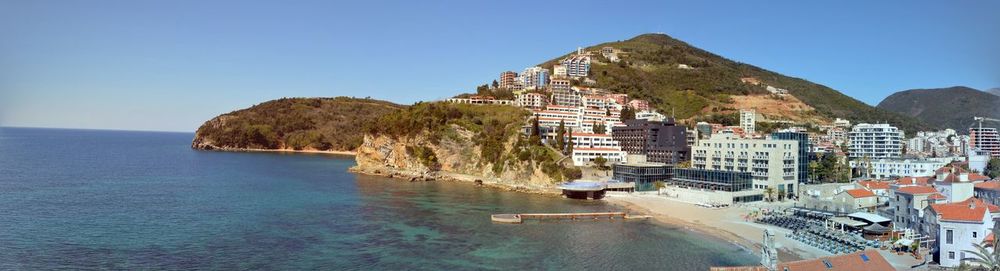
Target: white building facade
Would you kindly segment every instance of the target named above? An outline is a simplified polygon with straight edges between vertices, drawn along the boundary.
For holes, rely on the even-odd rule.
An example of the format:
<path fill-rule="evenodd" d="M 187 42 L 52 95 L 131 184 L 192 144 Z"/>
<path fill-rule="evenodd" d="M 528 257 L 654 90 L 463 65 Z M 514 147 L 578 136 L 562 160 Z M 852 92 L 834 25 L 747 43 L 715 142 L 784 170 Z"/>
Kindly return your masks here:
<path fill-rule="evenodd" d="M 798 173 L 798 141 L 792 140 L 752 139 L 743 139 L 727 134 L 714 134 L 711 138 L 699 140 L 697 144 L 692 146 L 692 168 L 745 172 L 749 172 L 753 175 L 753 189 L 760 189 L 773 188 L 777 194 L 796 195 L 799 180 L 797 179 Z"/>
<path fill-rule="evenodd" d="M 872 124 L 862 123 L 854 126 L 849 134 L 849 158 L 855 159 L 868 157 L 872 159 L 887 158 L 896 158 L 901 157 L 904 137 L 904 132 L 895 127 L 888 124 Z"/>

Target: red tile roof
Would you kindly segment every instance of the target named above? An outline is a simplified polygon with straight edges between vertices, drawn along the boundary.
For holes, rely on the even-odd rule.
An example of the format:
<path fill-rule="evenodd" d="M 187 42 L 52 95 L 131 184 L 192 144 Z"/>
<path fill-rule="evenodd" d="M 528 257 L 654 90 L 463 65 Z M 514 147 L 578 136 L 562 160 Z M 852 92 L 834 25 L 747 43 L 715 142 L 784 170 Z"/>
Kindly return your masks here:
<path fill-rule="evenodd" d="M 1000 207 L 987 203 L 979 199 L 971 198 L 961 202 L 938 204 L 932 204 L 928 207 L 943 220 L 952 221 L 982 221 L 984 216 L 988 212 L 996 212 L 1000 211 Z"/>
<path fill-rule="evenodd" d="M 905 187 L 902 187 L 896 190 L 897 193 L 902 193 L 914 195 L 915 194 L 926 194 L 937 193 L 937 190 L 932 187 L 926 186 L 909 186 Z"/>
<path fill-rule="evenodd" d="M 996 190 L 1000 191 L 1000 181 L 988 181 L 984 182 L 978 183 L 974 185 L 976 189 Z"/>
<path fill-rule="evenodd" d="M 936 193 L 928 197 L 928 199 L 932 199 L 936 200 L 943 199 L 947 199 L 947 197 L 942 194 L 938 193 Z"/>
<path fill-rule="evenodd" d="M 776 270 L 805 271 L 815 270 L 830 271 L 848 270 L 857 271 L 871 271 L 896 270 L 877 250 L 867 250 L 848 254 L 824 257 L 813 259 L 779 263 Z M 744 266 L 740 267 L 711 267 L 710 270 L 715 271 L 740 271 L 744 270 L 761 271 L 767 270 L 767 268 L 760 266 Z"/>
<path fill-rule="evenodd" d="M 880 189 L 884 190 L 889 188 L 890 184 L 891 183 L 871 180 L 866 180 L 868 181 L 858 181 L 857 184 L 869 190 L 880 190 Z"/>
<path fill-rule="evenodd" d="M 904 185 L 927 185 L 929 181 L 932 178 L 928 177 L 902 177 L 896 181 L 897 184 Z"/>
<path fill-rule="evenodd" d="M 855 198 L 874 197 L 875 195 L 873 192 L 865 189 L 853 189 L 849 190 L 845 190 L 846 193 Z"/>

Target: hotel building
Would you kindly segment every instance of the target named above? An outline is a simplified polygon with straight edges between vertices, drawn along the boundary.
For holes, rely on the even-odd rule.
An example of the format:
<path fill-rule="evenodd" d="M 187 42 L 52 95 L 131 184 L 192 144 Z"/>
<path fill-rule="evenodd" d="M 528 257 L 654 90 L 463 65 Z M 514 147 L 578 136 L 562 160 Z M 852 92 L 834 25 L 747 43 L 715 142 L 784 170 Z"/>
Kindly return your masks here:
<path fill-rule="evenodd" d="M 630 154 L 641 155 L 647 155 L 647 161 L 671 164 L 676 164 L 687 160 L 690 151 L 687 145 L 686 127 L 677 125 L 672 118 L 665 121 L 651 121 L 639 119 L 633 120 L 626 120 L 623 126 L 618 126 L 612 127 L 612 135 L 619 143 L 624 151 Z"/>
<path fill-rule="evenodd" d="M 868 157 L 872 159 L 885 158 L 897 158 L 902 155 L 902 151 L 904 136 L 904 132 L 888 124 L 872 124 L 862 123 L 854 126 L 849 134 L 849 158 L 854 159 L 858 159 Z"/>
<path fill-rule="evenodd" d="M 692 168 L 742 172 L 752 173 L 753 189 L 760 189 L 773 188 L 779 195 L 792 196 L 796 194 L 799 177 L 799 141 L 795 140 L 763 139 L 742 139 L 729 134 L 714 134 L 711 138 L 700 140 L 692 149 Z"/>

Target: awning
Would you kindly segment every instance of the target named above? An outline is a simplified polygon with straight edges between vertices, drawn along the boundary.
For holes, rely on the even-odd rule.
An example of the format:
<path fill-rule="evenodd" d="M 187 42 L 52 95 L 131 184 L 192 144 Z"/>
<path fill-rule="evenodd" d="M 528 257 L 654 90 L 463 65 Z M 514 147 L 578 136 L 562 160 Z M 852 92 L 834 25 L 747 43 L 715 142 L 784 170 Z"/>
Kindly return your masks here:
<path fill-rule="evenodd" d="M 880 223 L 892 221 L 889 219 L 875 214 L 864 212 L 856 212 L 848 215 L 850 217 L 859 219 L 867 221 L 873 223 Z"/>
<path fill-rule="evenodd" d="M 883 234 L 888 232 L 892 230 L 891 229 L 876 223 L 865 227 L 864 226 L 864 231 L 869 233 L 878 234 Z"/>
<path fill-rule="evenodd" d="M 828 220 L 830 221 L 839 224 L 845 225 L 853 227 L 861 227 L 867 225 L 867 223 L 855 220 L 845 217 L 835 217 Z"/>

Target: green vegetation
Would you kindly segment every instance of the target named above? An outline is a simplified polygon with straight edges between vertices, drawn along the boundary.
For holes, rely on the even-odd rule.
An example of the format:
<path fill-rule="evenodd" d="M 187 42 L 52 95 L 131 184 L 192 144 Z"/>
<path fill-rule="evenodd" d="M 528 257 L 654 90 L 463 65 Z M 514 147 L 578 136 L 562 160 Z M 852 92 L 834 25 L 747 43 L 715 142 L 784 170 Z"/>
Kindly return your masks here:
<path fill-rule="evenodd" d="M 502 166 L 506 158 L 504 145 L 507 139 L 517 134 L 519 129 L 529 115 L 528 111 L 509 106 L 489 105 L 472 105 L 438 102 L 434 103 L 418 103 L 405 109 L 383 116 L 368 124 L 365 130 L 374 135 L 385 135 L 397 138 L 426 135 L 432 144 L 438 144 L 445 135 L 456 133 L 453 125 L 476 134 L 473 138 L 474 143 L 481 147 L 481 156 L 485 162 L 491 163 Z"/>
<path fill-rule="evenodd" d="M 819 114 L 828 118 L 836 117 L 849 119 L 855 122 L 889 122 L 909 132 L 931 128 L 912 118 L 875 108 L 827 87 L 798 78 L 786 76 L 750 65 L 730 60 L 662 34 L 644 34 L 628 40 L 600 44 L 586 49 L 593 51 L 609 45 L 622 51 L 622 61 L 618 63 L 596 63 L 592 65 L 592 78 L 597 81 L 597 86 L 618 93 L 627 93 L 631 98 L 645 99 L 660 112 L 673 112 L 678 118 L 683 119 L 699 116 L 708 107 L 719 108 L 731 103 L 730 95 L 767 94 L 766 85 L 786 89 L 795 97 L 816 109 Z M 752 77 L 761 81 L 761 85 L 745 84 L 740 79 L 744 77 Z M 543 63 L 543 67 L 550 68 L 563 56 Z M 680 68 L 681 63 L 691 68 Z"/>
<path fill-rule="evenodd" d="M 530 116 L 530 112 L 517 107 L 496 105 L 473 105 L 436 102 L 434 103 L 418 103 L 405 109 L 383 116 L 371 122 L 364 130 L 374 135 L 384 135 L 396 138 L 410 138 L 418 136 L 426 136 L 431 144 L 440 144 L 443 139 L 448 138 L 464 141 L 456 136 L 460 129 L 474 133 L 471 142 L 480 148 L 480 167 L 490 164 L 494 173 L 500 173 L 510 166 L 514 166 L 520 162 L 525 162 L 531 166 L 538 166 L 545 173 L 555 180 L 562 180 L 572 178 L 579 178 L 582 174 L 579 169 L 564 167 L 556 162 L 563 157 L 557 150 L 542 144 L 538 132 L 537 122 L 533 122 L 534 129 L 529 137 L 520 133 L 520 129 Z M 437 158 L 432 149 L 425 146 L 409 146 L 406 151 L 418 158 L 426 166 L 433 169 L 439 168 Z M 510 140 L 514 141 L 513 146 L 507 147 Z M 572 144 L 566 144 L 570 149 Z"/>
<path fill-rule="evenodd" d="M 988 161 L 988 163 L 986 168 L 984 171 L 984 175 L 986 175 L 992 178 L 996 178 L 1000 177 L 1000 158 L 993 158 Z"/>
<path fill-rule="evenodd" d="M 335 97 L 337 98 L 285 98 L 266 102 L 244 109 L 225 114 L 208 121 L 197 130 L 192 146 L 196 148 L 237 148 L 270 149 L 288 148 L 298 150 L 306 149 L 347 151 L 356 149 L 363 141 L 363 131 L 356 128 L 383 115 L 399 110 L 402 106 L 388 102 L 363 98 Z"/>
<path fill-rule="evenodd" d="M 436 156 L 432 149 L 426 146 L 419 145 L 417 146 L 407 146 L 406 149 L 409 155 L 417 157 L 422 164 L 430 169 L 435 170 L 440 169 L 440 165 Z"/>
<path fill-rule="evenodd" d="M 810 162 L 809 166 L 811 179 L 812 183 L 844 183 L 849 182 L 851 173 L 849 166 L 843 163 L 841 163 L 835 155 L 831 153 L 827 153 L 825 154 L 821 154 L 818 161 Z"/>
<path fill-rule="evenodd" d="M 974 244 L 973 243 L 975 250 L 965 250 L 965 252 L 973 256 L 961 260 L 966 269 L 970 267 L 965 263 L 969 262 L 977 266 L 972 270 L 987 270 L 991 271 L 1000 270 L 1000 242 L 984 240 L 980 243 Z M 1000 236 L 1000 229 L 992 227 L 991 232 L 994 236 Z"/>

